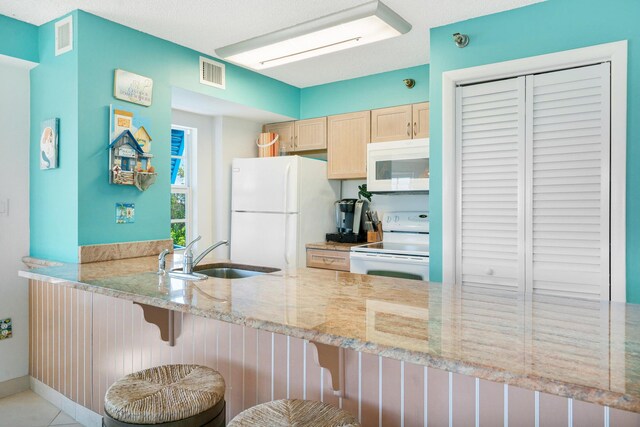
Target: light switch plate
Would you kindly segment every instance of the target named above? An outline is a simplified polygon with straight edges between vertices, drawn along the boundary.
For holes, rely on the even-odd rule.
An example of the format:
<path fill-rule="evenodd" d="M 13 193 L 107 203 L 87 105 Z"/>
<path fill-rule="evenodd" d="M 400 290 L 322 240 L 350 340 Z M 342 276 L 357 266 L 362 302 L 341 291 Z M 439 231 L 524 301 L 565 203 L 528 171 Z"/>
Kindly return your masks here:
<path fill-rule="evenodd" d="M 0 319 L 0 340 L 7 339 L 12 337 L 12 322 L 11 318 L 6 318 L 4 319 Z"/>

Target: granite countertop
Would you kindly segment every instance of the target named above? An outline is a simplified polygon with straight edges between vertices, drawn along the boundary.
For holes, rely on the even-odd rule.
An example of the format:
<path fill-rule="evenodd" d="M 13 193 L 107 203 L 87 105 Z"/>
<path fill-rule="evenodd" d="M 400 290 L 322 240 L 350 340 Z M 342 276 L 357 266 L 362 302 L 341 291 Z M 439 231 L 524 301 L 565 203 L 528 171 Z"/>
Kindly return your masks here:
<path fill-rule="evenodd" d="M 211 278 L 198 282 L 189 282 L 156 275 L 157 257 L 131 259 L 85 264 L 65 264 L 22 271 L 20 275 L 31 279 L 48 281 L 89 291 L 229 322 L 436 368 L 630 411 L 640 412 L 640 305 L 585 301 L 570 299 L 523 295 L 518 293 L 355 274 L 318 269 L 301 269 L 232 280 Z"/>
<path fill-rule="evenodd" d="M 366 242 L 352 243 L 327 242 L 326 242 L 320 242 L 316 243 L 309 243 L 305 245 L 307 249 L 331 250 L 340 251 L 350 251 L 351 247 L 367 244 Z"/>

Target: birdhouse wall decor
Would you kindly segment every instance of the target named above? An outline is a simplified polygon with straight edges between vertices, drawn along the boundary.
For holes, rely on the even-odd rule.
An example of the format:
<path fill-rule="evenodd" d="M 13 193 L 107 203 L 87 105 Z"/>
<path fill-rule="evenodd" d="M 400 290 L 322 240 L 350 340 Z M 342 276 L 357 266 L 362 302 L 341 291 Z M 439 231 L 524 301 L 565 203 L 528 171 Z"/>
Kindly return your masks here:
<path fill-rule="evenodd" d="M 131 112 L 116 108 L 112 105 L 110 109 L 109 165 L 109 183 L 119 185 L 133 185 L 143 192 L 156 181 L 157 175 L 152 164 L 151 143 L 152 139 L 146 127 L 140 123 L 145 120 L 137 121 Z"/>

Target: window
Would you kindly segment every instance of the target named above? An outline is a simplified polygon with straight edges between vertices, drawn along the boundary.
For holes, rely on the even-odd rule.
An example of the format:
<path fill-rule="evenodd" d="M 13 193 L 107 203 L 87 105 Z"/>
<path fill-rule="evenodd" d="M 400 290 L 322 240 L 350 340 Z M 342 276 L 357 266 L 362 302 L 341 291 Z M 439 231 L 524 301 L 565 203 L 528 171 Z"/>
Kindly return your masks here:
<path fill-rule="evenodd" d="M 187 242 L 190 238 L 192 228 L 191 223 L 191 202 L 192 196 L 191 191 L 190 138 L 191 133 L 189 129 L 174 127 L 171 132 L 171 237 L 176 249 L 184 248 Z"/>

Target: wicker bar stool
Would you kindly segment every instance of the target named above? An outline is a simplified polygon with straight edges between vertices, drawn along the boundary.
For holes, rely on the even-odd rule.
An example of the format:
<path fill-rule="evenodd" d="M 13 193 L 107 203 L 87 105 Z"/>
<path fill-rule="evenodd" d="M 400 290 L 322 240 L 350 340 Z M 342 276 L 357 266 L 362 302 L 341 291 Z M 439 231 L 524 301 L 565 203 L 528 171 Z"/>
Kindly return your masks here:
<path fill-rule="evenodd" d="M 221 427 L 225 425 L 225 383 L 223 377 L 216 371 L 207 367 L 196 365 L 164 365 L 133 373 L 118 380 L 108 389 L 105 398 L 105 415 L 103 419 L 103 427 L 127 427 L 145 425 L 158 425 L 166 427 Z"/>
<path fill-rule="evenodd" d="M 232 427 L 287 427 L 291 426 L 302 427 L 359 427 L 360 423 L 348 412 L 318 401 L 290 399 L 284 399 L 264 403 L 250 408 L 237 415 L 227 426 Z"/>

